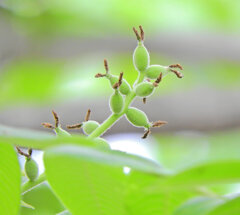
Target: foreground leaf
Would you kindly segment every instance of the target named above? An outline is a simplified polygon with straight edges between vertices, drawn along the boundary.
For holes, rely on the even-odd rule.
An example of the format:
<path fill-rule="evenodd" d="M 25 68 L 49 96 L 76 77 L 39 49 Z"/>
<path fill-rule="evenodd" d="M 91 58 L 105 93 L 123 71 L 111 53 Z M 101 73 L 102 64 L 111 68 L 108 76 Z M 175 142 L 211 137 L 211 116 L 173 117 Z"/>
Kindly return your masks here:
<path fill-rule="evenodd" d="M 144 173 L 140 172 L 133 171 L 129 174 L 128 189 L 125 201 L 129 214 L 134 215 L 172 215 L 172 212 L 181 204 L 188 199 L 194 196 L 196 194 L 191 191 L 167 191 L 165 190 L 161 191 L 157 190 L 157 191 L 154 190 L 150 192 L 147 190 L 148 186 L 155 182 L 159 179 L 159 176 Z"/>
<path fill-rule="evenodd" d="M 22 129 L 16 128 L 0 125 L 0 142 L 2 142 L 30 148 L 39 149 L 44 149 L 50 146 L 57 145 L 61 143 L 69 143 L 82 144 L 90 146 L 95 146 L 94 142 L 90 140 L 83 136 L 79 135 L 72 136 L 66 137 L 57 137 L 46 132 L 42 132 L 29 129 Z"/>
<path fill-rule="evenodd" d="M 36 215 L 34 214 L 43 215 L 52 215 L 60 212 L 64 210 L 64 206 L 62 204 L 57 198 L 49 186 L 46 182 L 44 182 L 29 191 L 22 196 L 24 202 L 31 205 L 34 209 L 31 208 L 21 207 L 21 213 L 19 214 L 26 215 Z"/>
<path fill-rule="evenodd" d="M 18 161 L 17 155 L 12 145 L 5 144 L 0 142 L 0 213 L 2 214 L 6 214 L 17 215 L 18 213 L 19 208 L 20 204 L 20 192 L 21 176 L 20 167 Z"/>
<path fill-rule="evenodd" d="M 174 215 L 204 215 L 208 214 L 211 210 L 224 202 L 223 200 L 214 198 L 203 197 L 200 197 L 192 199 L 185 203 L 175 211 Z"/>
<path fill-rule="evenodd" d="M 204 164 L 191 168 L 190 168 L 164 180 L 161 179 L 156 182 L 155 186 L 152 187 L 152 189 L 164 190 L 188 189 L 192 189 L 201 186 L 211 185 L 215 184 L 230 183 L 240 182 L 240 172 L 235 170 L 240 169 L 240 161 L 224 161 L 212 163 L 208 163 Z"/>
<path fill-rule="evenodd" d="M 68 209 L 72 214 L 99 215 L 107 214 L 122 215 L 126 214 L 123 202 L 126 179 L 121 166 L 117 165 L 110 166 L 105 164 L 99 160 L 100 156 L 96 153 L 91 154 L 91 150 L 84 149 L 83 147 L 69 146 L 58 146 L 60 147 L 53 148 L 46 151 L 44 158 L 47 178 L 51 186 Z M 102 160 L 104 160 L 107 155 L 102 154 Z M 95 155 L 99 157 L 95 160 Z"/>
<path fill-rule="evenodd" d="M 240 197 L 236 197 L 236 198 L 230 200 L 223 204 L 219 206 L 208 214 L 211 215 L 239 215 L 240 213 Z"/>

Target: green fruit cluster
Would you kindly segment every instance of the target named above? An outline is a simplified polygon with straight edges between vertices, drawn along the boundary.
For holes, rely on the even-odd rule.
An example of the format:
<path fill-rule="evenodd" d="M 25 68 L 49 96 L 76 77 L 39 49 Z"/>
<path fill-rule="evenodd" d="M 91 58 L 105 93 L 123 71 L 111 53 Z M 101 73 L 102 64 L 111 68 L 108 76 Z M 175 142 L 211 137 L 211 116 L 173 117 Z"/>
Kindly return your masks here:
<path fill-rule="evenodd" d="M 133 100 L 136 96 L 143 98 L 143 102 L 146 103 L 146 99 L 154 93 L 156 87 L 158 87 L 163 77 L 170 73 L 174 73 L 178 78 L 182 78 L 184 76 L 177 69 L 183 70 L 182 66 L 179 64 L 173 64 L 169 66 L 155 65 L 150 65 L 150 56 L 148 51 L 144 44 L 144 32 L 142 26 L 139 26 L 139 31 L 133 28 L 135 34 L 138 42 L 133 54 L 133 65 L 138 73 L 138 77 L 132 87 L 123 76 L 123 72 L 121 72 L 119 76 L 114 75 L 110 72 L 107 60 L 104 60 L 105 73 L 99 73 L 94 76 L 97 78 L 106 78 L 109 82 L 113 92 L 109 99 L 109 105 L 111 112 L 111 116 L 100 125 L 97 121 L 89 120 L 90 109 L 88 112 L 84 122 L 66 127 L 70 128 L 82 128 L 84 134 L 95 140 L 102 143 L 105 142 L 97 138 L 100 136 L 108 129 L 121 117 L 125 115 L 128 121 L 133 125 L 137 127 L 143 127 L 146 131 L 142 138 L 146 138 L 149 133 L 151 127 L 159 127 L 167 123 L 164 121 L 156 121 L 153 123 L 149 121 L 146 114 L 142 111 L 134 107 L 130 107 Z M 54 111 L 53 113 L 55 120 L 55 127 L 48 123 L 43 124 L 45 127 L 52 128 L 58 136 L 67 136 L 71 135 L 60 127 L 58 117 Z"/>

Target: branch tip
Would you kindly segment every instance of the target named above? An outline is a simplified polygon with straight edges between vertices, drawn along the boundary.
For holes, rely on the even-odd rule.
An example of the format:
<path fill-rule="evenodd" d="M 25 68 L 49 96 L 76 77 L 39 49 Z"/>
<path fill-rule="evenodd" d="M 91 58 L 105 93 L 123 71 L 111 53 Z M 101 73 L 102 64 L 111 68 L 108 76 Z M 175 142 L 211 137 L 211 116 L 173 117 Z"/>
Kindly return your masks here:
<path fill-rule="evenodd" d="M 146 97 L 144 97 L 143 100 L 143 104 L 146 104 Z"/>
<path fill-rule="evenodd" d="M 146 139 L 149 135 L 151 132 L 149 128 L 144 134 L 142 137 L 142 139 Z"/>
<path fill-rule="evenodd" d="M 25 156 L 25 157 L 30 158 L 31 156 L 32 155 L 28 153 L 28 154 L 24 152 L 23 152 L 17 145 L 16 148 L 19 154 Z"/>
<path fill-rule="evenodd" d="M 109 70 L 108 63 L 108 62 L 105 58 L 104 61 L 104 67 L 106 71 L 107 75 Z"/>
<path fill-rule="evenodd" d="M 52 124 L 48 123 L 42 123 L 40 124 L 44 126 L 43 127 L 51 129 L 55 129 L 55 128 Z"/>
<path fill-rule="evenodd" d="M 138 41 L 141 41 L 141 37 L 135 27 L 133 27 L 133 30 L 135 34 Z"/>
<path fill-rule="evenodd" d="M 56 129 L 59 125 L 59 118 L 57 114 L 53 109 L 52 112 L 52 113 L 54 117 L 55 121 L 55 127 Z"/>
<path fill-rule="evenodd" d="M 79 124 L 69 125 L 65 126 L 69 129 L 77 129 L 81 128 L 83 124 L 81 123 L 77 123 Z"/>
<path fill-rule="evenodd" d="M 145 37 L 144 32 L 144 31 L 141 25 L 139 27 L 140 30 L 141 40 L 144 41 L 144 35 Z"/>
<path fill-rule="evenodd" d="M 153 127 L 162 127 L 160 126 L 164 125 L 168 123 L 165 121 L 159 121 L 161 120 L 154 122 L 152 126 Z"/>
<path fill-rule="evenodd" d="M 88 110 L 85 117 L 85 121 L 88 121 L 90 117 L 91 110 L 89 108 Z"/>

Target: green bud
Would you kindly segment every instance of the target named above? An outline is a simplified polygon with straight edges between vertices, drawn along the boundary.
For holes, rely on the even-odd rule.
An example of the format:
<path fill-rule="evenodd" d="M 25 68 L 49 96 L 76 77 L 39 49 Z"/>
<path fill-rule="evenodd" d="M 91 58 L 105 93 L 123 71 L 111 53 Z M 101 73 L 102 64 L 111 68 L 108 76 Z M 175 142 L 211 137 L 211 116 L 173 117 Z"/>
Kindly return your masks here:
<path fill-rule="evenodd" d="M 25 166 L 25 170 L 26 174 L 30 181 L 34 181 L 38 176 L 38 164 L 31 158 L 26 158 Z"/>
<path fill-rule="evenodd" d="M 108 143 L 105 139 L 101 138 L 95 138 L 94 141 L 96 142 L 96 146 L 101 149 L 110 149 L 110 147 Z"/>
<path fill-rule="evenodd" d="M 169 71 L 169 67 L 158 65 L 152 65 L 148 67 L 146 71 L 146 76 L 151 79 L 155 79 L 159 77 L 160 73 L 163 73 L 161 74 L 166 75 Z"/>
<path fill-rule="evenodd" d="M 85 122 L 83 122 L 83 126 L 82 127 L 83 131 L 86 135 L 90 135 L 98 126 L 99 128 L 99 123 L 95 121 L 91 120 Z"/>
<path fill-rule="evenodd" d="M 119 114 L 123 109 L 124 104 L 124 100 L 122 95 L 120 94 L 118 90 L 115 90 L 114 94 L 111 96 L 110 101 L 110 107 L 113 113 Z"/>
<path fill-rule="evenodd" d="M 59 126 L 54 129 L 57 136 L 63 137 L 66 136 L 71 136 L 71 134 L 66 131 Z"/>
<path fill-rule="evenodd" d="M 133 124 L 134 126 L 138 127 L 142 127 L 149 128 L 150 126 L 150 124 L 146 115 L 144 112 L 136 108 L 131 107 L 127 110 L 126 115 L 126 116 L 129 122 Z"/>
<path fill-rule="evenodd" d="M 135 92 L 137 96 L 141 97 L 145 97 L 149 96 L 153 93 L 154 89 L 154 87 L 152 83 L 150 82 L 143 82 L 139 84 L 135 87 Z"/>
<path fill-rule="evenodd" d="M 150 59 L 149 54 L 143 43 L 144 42 L 139 42 L 138 45 L 135 50 L 133 54 L 133 59 L 134 65 L 136 69 L 137 70 L 141 72 L 144 72 L 147 68 L 149 65 Z"/>
<path fill-rule="evenodd" d="M 131 90 L 131 88 L 127 81 L 124 79 L 122 79 L 122 83 L 120 87 L 119 88 L 120 92 L 124 95 L 130 94 L 129 93 Z M 119 77 L 117 76 L 108 74 L 107 77 L 109 80 L 111 84 L 112 87 L 116 82 L 117 84 Z"/>

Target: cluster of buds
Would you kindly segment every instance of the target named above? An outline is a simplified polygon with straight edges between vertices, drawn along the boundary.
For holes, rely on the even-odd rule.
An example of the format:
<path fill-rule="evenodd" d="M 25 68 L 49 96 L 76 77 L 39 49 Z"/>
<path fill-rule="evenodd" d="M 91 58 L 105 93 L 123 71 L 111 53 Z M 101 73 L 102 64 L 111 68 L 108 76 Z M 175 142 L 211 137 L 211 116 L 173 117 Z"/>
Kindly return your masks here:
<path fill-rule="evenodd" d="M 159 127 L 167 123 L 166 121 L 162 121 L 150 122 L 144 112 L 138 109 L 133 107 L 129 107 L 133 98 L 137 96 L 142 98 L 144 103 L 146 103 L 146 98 L 152 95 L 157 87 L 159 86 L 164 76 L 171 73 L 175 74 L 178 78 L 182 78 L 183 76 L 179 70 L 183 69 L 180 64 L 173 64 L 169 66 L 155 65 L 150 65 L 150 56 L 148 51 L 144 45 L 144 32 L 142 26 L 139 26 L 139 32 L 134 27 L 133 30 L 137 38 L 138 44 L 134 51 L 133 56 L 133 63 L 135 68 L 138 72 L 140 77 L 132 87 L 123 77 L 123 71 L 118 76 L 111 74 L 107 60 L 105 58 L 104 63 L 105 73 L 99 73 L 94 76 L 97 78 L 106 78 L 109 82 L 111 87 L 114 91 L 109 100 L 109 104 L 112 114 L 118 117 L 125 115 L 128 121 L 132 124 L 137 127 L 142 127 L 146 130 L 142 138 L 146 138 L 150 133 L 150 128 L 155 127 Z M 97 129 L 101 126 L 97 121 L 89 120 L 90 114 L 90 110 L 88 110 L 85 121 L 74 125 L 67 126 L 68 129 L 77 129 L 82 128 L 85 135 L 90 135 Z M 66 131 L 61 128 L 57 114 L 53 110 L 53 115 L 55 119 L 55 126 L 48 123 L 43 123 L 44 127 L 50 128 L 54 130 L 56 134 L 64 136 L 69 136 L 70 134 Z"/>

